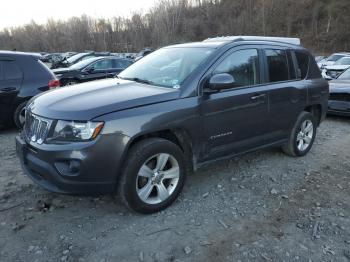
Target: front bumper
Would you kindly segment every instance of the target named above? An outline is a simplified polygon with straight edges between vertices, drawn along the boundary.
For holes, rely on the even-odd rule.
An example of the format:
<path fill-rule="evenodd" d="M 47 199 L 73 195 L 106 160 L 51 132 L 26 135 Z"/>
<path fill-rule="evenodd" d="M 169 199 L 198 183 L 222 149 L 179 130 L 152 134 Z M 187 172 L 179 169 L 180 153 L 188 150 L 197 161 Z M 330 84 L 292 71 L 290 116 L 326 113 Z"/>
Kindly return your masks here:
<path fill-rule="evenodd" d="M 328 114 L 340 115 L 345 116 L 350 116 L 350 102 L 346 101 L 330 100 L 328 102 Z"/>
<path fill-rule="evenodd" d="M 119 140 L 114 136 L 107 136 L 101 136 L 95 141 L 84 143 L 76 143 L 69 145 L 50 145 L 46 144 L 38 145 L 33 144 L 26 141 L 23 136 L 16 136 L 16 150 L 22 166 L 24 173 L 36 183 L 49 191 L 68 194 L 90 195 L 110 193 L 115 191 L 119 171 L 124 148 L 125 139 L 121 136 Z M 71 170 L 72 162 L 75 164 Z"/>

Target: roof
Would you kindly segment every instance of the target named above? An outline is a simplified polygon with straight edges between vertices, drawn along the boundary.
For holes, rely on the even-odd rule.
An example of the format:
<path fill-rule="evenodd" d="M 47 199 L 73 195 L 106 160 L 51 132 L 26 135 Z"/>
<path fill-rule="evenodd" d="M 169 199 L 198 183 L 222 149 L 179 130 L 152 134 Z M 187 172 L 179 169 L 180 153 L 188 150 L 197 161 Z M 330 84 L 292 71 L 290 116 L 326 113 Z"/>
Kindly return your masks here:
<path fill-rule="evenodd" d="M 23 52 L 13 51 L 0 50 L 0 55 L 13 56 L 28 56 L 35 57 L 39 58 L 43 56 L 42 55 L 38 53 Z"/>
<path fill-rule="evenodd" d="M 275 42 L 291 44 L 296 45 L 300 45 L 301 43 L 300 39 L 298 38 L 284 37 L 275 37 L 257 36 L 225 36 L 221 37 L 209 38 L 203 41 L 204 42 L 230 42 L 249 41 L 262 41 Z"/>

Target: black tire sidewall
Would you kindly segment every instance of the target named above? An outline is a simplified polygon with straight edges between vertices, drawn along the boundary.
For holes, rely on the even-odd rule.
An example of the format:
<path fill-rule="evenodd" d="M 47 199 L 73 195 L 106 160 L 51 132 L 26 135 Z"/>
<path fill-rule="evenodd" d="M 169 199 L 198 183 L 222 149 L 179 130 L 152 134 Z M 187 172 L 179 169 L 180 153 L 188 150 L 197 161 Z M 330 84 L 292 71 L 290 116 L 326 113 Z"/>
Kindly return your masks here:
<path fill-rule="evenodd" d="M 178 146 L 171 142 L 163 139 L 155 140 L 149 143 L 136 145 L 129 156 L 131 156 L 126 160 L 131 164 L 128 164 L 123 173 L 124 178 L 124 182 L 122 190 L 123 195 L 129 207 L 135 211 L 138 212 L 147 214 L 157 212 L 166 208 L 174 202 L 183 188 L 186 178 L 186 169 L 184 157 L 182 151 Z M 144 163 L 151 157 L 160 153 L 166 153 L 172 155 L 178 162 L 180 170 L 180 175 L 177 187 L 170 197 L 164 201 L 158 204 L 148 204 L 142 201 L 139 197 L 136 190 L 136 181 L 139 170 Z"/>
<path fill-rule="evenodd" d="M 293 134 L 293 150 L 296 156 L 305 156 L 311 149 L 313 145 L 316 135 L 317 128 L 315 119 L 311 113 L 305 112 L 298 118 Z M 310 144 L 306 150 L 302 151 L 298 149 L 297 136 L 300 130 L 302 123 L 307 120 L 309 120 L 312 122 L 313 126 L 313 136 Z"/>

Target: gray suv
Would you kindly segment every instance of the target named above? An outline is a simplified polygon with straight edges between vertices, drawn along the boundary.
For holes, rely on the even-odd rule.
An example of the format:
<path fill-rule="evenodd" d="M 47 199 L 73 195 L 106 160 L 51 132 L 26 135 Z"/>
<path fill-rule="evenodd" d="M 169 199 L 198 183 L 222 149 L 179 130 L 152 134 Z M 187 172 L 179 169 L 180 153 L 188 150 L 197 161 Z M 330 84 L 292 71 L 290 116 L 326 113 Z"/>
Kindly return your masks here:
<path fill-rule="evenodd" d="M 304 156 L 311 148 L 315 138 L 317 128 L 326 115 L 329 90 L 327 81 L 323 79 L 312 55 L 300 45 L 300 40 L 292 38 L 245 37 L 224 37 L 206 40 L 202 42 L 177 45 L 162 48 L 133 64 L 114 79 L 97 81 L 49 91 L 34 98 L 27 105 L 24 131 L 16 139 L 17 150 L 24 172 L 35 182 L 50 191 L 73 194 L 94 194 L 118 192 L 123 202 L 131 209 L 141 213 L 157 212 L 169 206 L 178 196 L 184 185 L 187 173 L 215 160 L 231 157 L 255 150 L 279 145 L 290 156 Z"/>

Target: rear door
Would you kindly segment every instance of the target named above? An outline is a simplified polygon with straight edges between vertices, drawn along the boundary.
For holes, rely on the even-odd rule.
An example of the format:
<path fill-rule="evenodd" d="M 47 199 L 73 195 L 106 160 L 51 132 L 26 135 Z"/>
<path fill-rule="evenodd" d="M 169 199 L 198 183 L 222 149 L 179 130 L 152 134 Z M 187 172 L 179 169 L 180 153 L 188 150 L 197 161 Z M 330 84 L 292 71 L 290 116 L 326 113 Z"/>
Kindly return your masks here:
<path fill-rule="evenodd" d="M 15 100 L 20 89 L 22 84 L 23 74 L 21 69 L 15 60 L 4 58 L 0 58 L 0 110 L 1 114 L 5 114 L 9 116 L 12 115 L 14 108 Z"/>
<path fill-rule="evenodd" d="M 224 73 L 228 73 L 232 75 L 237 83 L 230 89 L 224 90 L 217 92 L 203 94 L 201 105 L 200 105 L 205 135 L 206 138 L 204 142 L 205 146 L 203 161 L 243 152 L 255 148 L 264 144 L 264 138 L 267 132 L 268 106 L 268 97 L 265 88 L 261 83 L 261 63 L 259 47 L 257 46 L 235 48 L 223 56 L 214 67 L 207 77 L 217 74 Z"/>
<path fill-rule="evenodd" d="M 285 139 L 290 132 L 300 112 L 305 108 L 307 99 L 307 88 L 305 83 L 301 78 L 300 72 L 297 71 L 295 65 L 295 57 L 293 51 L 284 47 L 272 46 L 264 48 L 263 57 L 265 65 L 265 80 L 269 98 L 269 115 L 268 128 L 270 142 L 272 142 Z"/>

